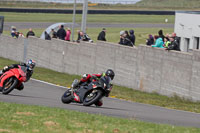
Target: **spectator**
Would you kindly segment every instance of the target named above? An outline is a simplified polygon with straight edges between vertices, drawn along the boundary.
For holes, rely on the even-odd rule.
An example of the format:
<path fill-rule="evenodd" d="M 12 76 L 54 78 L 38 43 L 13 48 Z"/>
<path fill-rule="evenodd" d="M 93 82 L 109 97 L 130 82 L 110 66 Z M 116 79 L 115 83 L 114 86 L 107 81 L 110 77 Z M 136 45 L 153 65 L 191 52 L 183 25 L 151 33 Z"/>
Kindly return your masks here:
<path fill-rule="evenodd" d="M 24 35 L 21 31 L 19 34 L 19 37 L 24 37 Z"/>
<path fill-rule="evenodd" d="M 53 29 L 51 29 L 52 34 L 51 38 L 57 38 L 57 32 Z"/>
<path fill-rule="evenodd" d="M 167 37 L 165 37 L 164 40 L 164 47 L 167 48 L 168 48 L 168 47 L 171 43 L 169 38 Z"/>
<path fill-rule="evenodd" d="M 62 40 L 65 40 L 66 32 L 64 28 L 64 25 L 60 25 L 59 28 L 59 30 L 57 32 L 57 37 Z"/>
<path fill-rule="evenodd" d="M 106 37 L 105 39 L 106 33 L 106 29 L 104 27 L 101 32 L 99 34 L 97 40 L 102 41 L 106 41 Z"/>
<path fill-rule="evenodd" d="M 162 38 L 156 35 L 154 36 L 155 44 L 156 45 L 152 45 L 152 47 L 165 48 L 163 47 L 164 41 L 163 43 Z"/>
<path fill-rule="evenodd" d="M 81 38 L 80 32 L 82 31 L 78 30 L 77 31 L 78 35 L 77 42 L 80 42 Z"/>
<path fill-rule="evenodd" d="M 30 28 L 26 35 L 27 39 L 29 36 L 35 36 L 35 34 L 32 30 L 31 28 Z"/>
<path fill-rule="evenodd" d="M 45 40 L 51 40 L 51 38 L 49 34 L 45 31 L 44 33 L 45 35 Z"/>
<path fill-rule="evenodd" d="M 69 27 L 66 32 L 65 40 L 68 41 L 70 41 L 71 31 Z"/>
<path fill-rule="evenodd" d="M 11 26 L 11 36 L 15 38 L 15 37 L 18 38 L 18 36 L 17 31 L 15 26 Z"/>
<path fill-rule="evenodd" d="M 131 30 L 129 31 L 130 35 L 130 39 L 134 46 L 135 44 L 135 39 L 134 30 Z"/>
<path fill-rule="evenodd" d="M 79 33 L 78 31 L 78 38 L 77 42 L 84 41 L 93 42 L 93 40 L 91 40 L 91 39 L 87 34 L 82 32 L 81 30 Z"/>
<path fill-rule="evenodd" d="M 128 38 L 126 33 L 124 32 L 126 31 L 121 31 L 120 34 L 120 40 L 119 44 L 133 47 L 133 44 L 129 38 Z"/>
<path fill-rule="evenodd" d="M 180 51 L 180 47 L 179 46 L 178 41 L 176 41 L 174 36 L 173 35 L 169 38 L 171 42 L 171 43 L 166 50 L 173 50 Z"/>
<path fill-rule="evenodd" d="M 172 36 L 174 38 L 174 42 L 175 40 L 178 44 L 179 46 L 180 44 L 180 37 L 177 37 L 176 32 L 175 34 L 173 31 Z"/>
<path fill-rule="evenodd" d="M 165 35 L 164 37 L 163 32 L 164 31 L 160 30 L 158 32 L 160 38 L 162 38 L 163 43 L 164 41 Z"/>
<path fill-rule="evenodd" d="M 125 31 L 125 35 L 129 40 L 130 38 L 130 36 L 128 31 Z"/>
<path fill-rule="evenodd" d="M 124 43 L 123 42 L 123 37 L 124 39 L 123 35 L 125 34 L 125 31 L 120 31 L 120 40 L 119 44 L 123 45 Z"/>
<path fill-rule="evenodd" d="M 154 37 L 150 34 L 149 33 L 149 37 L 146 41 L 146 45 L 150 46 L 154 44 Z"/>

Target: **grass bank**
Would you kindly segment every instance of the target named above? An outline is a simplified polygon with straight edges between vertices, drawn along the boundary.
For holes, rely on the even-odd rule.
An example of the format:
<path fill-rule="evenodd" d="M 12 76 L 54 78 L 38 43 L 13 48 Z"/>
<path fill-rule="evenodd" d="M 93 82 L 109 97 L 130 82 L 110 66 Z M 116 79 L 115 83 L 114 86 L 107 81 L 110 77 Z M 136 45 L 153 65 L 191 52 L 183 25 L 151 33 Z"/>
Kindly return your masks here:
<path fill-rule="evenodd" d="M 121 99 L 142 103 L 155 105 L 167 108 L 174 109 L 182 110 L 200 113 L 200 102 L 192 102 L 188 100 L 181 98 L 177 96 L 171 97 L 164 96 L 154 93 L 147 93 L 139 91 L 124 87 L 114 85 L 114 89 L 113 87 L 111 94 L 111 97 L 115 97 Z M 80 76 L 75 75 L 71 75 L 63 73 L 56 72 L 51 70 L 36 67 L 35 71 L 33 75 L 33 78 L 45 81 L 59 85 L 66 86 L 70 86 L 73 80 L 76 79 L 80 79 Z M 0 59 L 0 68 L 2 68 L 6 65 L 8 65 L 16 62 L 7 59 L 1 58 Z"/>
<path fill-rule="evenodd" d="M 135 120 L 118 118 L 110 117 L 99 115 L 95 115 L 86 113 L 82 113 L 74 111 L 70 111 L 62 109 L 45 107 L 25 105 L 6 103 L 0 102 L 0 122 L 1 120 L 0 128 L 0 132 L 5 133 L 23 133 L 21 132 L 36 133 L 38 132 L 43 133 L 74 133 L 131 133 L 156 133 L 154 132 L 161 133 L 159 132 L 166 133 L 199 133 L 200 129 L 196 128 L 190 128 L 173 126 L 167 125 L 155 124 L 137 121 Z"/>
<path fill-rule="evenodd" d="M 198 0 L 142 0 L 134 5 L 137 7 L 144 8 L 154 9 L 152 8 L 159 10 L 165 9 L 172 10 L 189 10 L 187 9 L 194 10 L 199 10 L 200 5 L 200 1 Z"/>
<path fill-rule="evenodd" d="M 121 4 L 90 4 L 89 2 L 89 9 L 99 9 L 120 10 L 199 10 L 200 8 L 199 9 L 200 2 L 197 0 L 175 0 L 177 1 L 171 0 L 164 1 L 162 0 L 142 0 L 142 1 L 135 4 L 127 4 L 129 5 Z M 71 9 L 73 8 L 73 4 L 56 3 L 50 2 L 51 3 L 41 2 L 32 2 L 16 1 L 12 0 L 14 1 L 0 1 L 0 7 L 6 8 L 4 7 L 13 8 L 45 8 L 64 9 Z M 77 9 L 82 9 L 82 4 L 77 4 Z"/>
<path fill-rule="evenodd" d="M 117 23 L 160 23 L 165 23 L 165 19 L 167 18 L 169 20 L 168 23 L 174 23 L 175 17 L 176 16 L 170 15 L 135 15 L 131 14 L 123 15 L 102 14 L 88 14 L 87 18 L 87 22 L 90 23 L 110 23 L 108 24 Z M 14 13 L 4 12 L 0 12 L 0 15 L 5 17 L 5 22 L 54 22 L 52 23 L 61 22 L 72 22 L 72 14 L 65 14 L 47 13 Z M 82 17 L 82 15 L 81 14 L 77 14 L 76 17 L 76 23 L 81 23 Z"/>

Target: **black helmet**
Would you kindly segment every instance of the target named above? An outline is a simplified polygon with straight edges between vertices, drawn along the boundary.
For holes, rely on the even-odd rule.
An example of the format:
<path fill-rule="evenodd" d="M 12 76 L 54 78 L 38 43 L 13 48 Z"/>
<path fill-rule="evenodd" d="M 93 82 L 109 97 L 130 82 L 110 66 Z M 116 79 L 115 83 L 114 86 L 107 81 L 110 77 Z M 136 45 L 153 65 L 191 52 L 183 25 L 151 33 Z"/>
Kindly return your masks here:
<path fill-rule="evenodd" d="M 112 81 L 114 78 L 115 74 L 113 70 L 112 69 L 108 69 L 106 72 L 106 76 L 110 77 Z"/>

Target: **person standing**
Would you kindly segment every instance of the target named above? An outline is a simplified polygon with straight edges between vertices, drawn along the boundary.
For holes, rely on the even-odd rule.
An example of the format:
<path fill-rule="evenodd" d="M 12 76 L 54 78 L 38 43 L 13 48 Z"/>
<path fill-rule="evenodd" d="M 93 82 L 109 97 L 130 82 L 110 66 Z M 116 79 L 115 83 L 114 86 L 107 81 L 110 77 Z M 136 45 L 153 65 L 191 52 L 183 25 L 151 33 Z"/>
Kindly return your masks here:
<path fill-rule="evenodd" d="M 69 27 L 66 32 L 65 40 L 68 41 L 70 41 L 71 31 Z"/>
<path fill-rule="evenodd" d="M 133 47 L 133 43 L 131 41 L 127 36 L 129 36 L 124 32 L 126 31 L 121 31 L 120 34 L 120 40 L 119 44 L 127 46 L 129 46 Z"/>
<path fill-rule="evenodd" d="M 45 31 L 44 33 L 45 35 L 45 40 L 51 40 L 51 38 L 49 34 Z"/>
<path fill-rule="evenodd" d="M 172 50 L 181 51 L 179 45 L 178 41 L 176 41 L 174 36 L 173 35 L 169 37 L 171 38 L 169 38 L 171 42 L 172 43 L 168 46 L 169 47 L 165 49 L 168 50 Z"/>
<path fill-rule="evenodd" d="M 160 38 L 162 38 L 163 43 L 164 41 L 165 36 L 163 34 L 163 30 L 159 30 L 158 33 Z"/>
<path fill-rule="evenodd" d="M 156 35 L 154 37 L 155 41 L 155 45 L 151 45 L 152 47 L 165 48 L 163 46 L 164 42 L 163 42 L 162 38 Z"/>
<path fill-rule="evenodd" d="M 129 31 L 130 35 L 130 39 L 134 46 L 135 44 L 135 39 L 134 30 L 131 30 Z"/>
<path fill-rule="evenodd" d="M 29 36 L 35 36 L 35 34 L 32 30 L 32 29 L 31 27 L 26 35 L 27 39 Z"/>
<path fill-rule="evenodd" d="M 149 46 L 153 45 L 154 43 L 154 37 L 150 34 L 149 33 L 149 37 L 146 41 L 146 45 Z"/>
<path fill-rule="evenodd" d="M 60 25 L 59 28 L 59 30 L 57 32 L 57 37 L 62 40 L 65 40 L 66 32 L 64 28 L 64 25 Z"/>
<path fill-rule="evenodd" d="M 106 36 L 105 38 L 106 34 L 106 29 L 104 27 L 101 32 L 99 34 L 97 40 L 102 41 L 106 41 Z"/>

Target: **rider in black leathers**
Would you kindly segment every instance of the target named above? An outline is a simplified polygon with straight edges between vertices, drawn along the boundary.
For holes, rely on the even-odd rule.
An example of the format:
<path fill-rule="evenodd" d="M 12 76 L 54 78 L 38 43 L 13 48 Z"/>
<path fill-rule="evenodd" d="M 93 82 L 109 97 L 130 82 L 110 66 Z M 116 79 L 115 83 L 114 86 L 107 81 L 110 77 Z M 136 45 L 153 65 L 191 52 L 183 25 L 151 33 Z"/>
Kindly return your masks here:
<path fill-rule="evenodd" d="M 112 69 L 108 69 L 105 73 L 97 74 L 91 74 L 93 75 L 88 74 L 84 74 L 80 81 L 78 85 L 81 86 L 87 85 L 93 81 L 95 81 L 103 77 L 109 77 L 112 81 L 114 78 L 115 74 L 113 70 Z M 101 100 L 100 100 L 96 103 L 94 104 L 97 106 L 102 106 L 103 105 L 103 101 Z M 109 96 L 109 92 L 106 96 L 108 97 Z"/>

